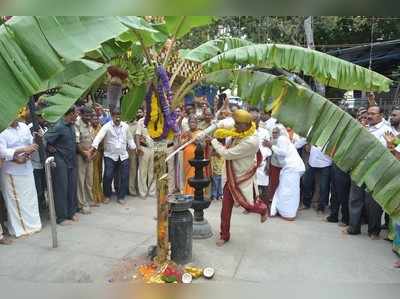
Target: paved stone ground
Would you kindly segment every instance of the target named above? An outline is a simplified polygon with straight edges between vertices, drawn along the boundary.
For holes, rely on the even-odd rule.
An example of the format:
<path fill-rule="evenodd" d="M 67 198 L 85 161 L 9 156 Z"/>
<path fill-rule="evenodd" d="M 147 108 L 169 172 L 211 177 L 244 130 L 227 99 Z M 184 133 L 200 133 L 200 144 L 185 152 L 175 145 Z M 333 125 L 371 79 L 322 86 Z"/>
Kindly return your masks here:
<path fill-rule="evenodd" d="M 346 282 L 400 283 L 400 270 L 391 268 L 397 257 L 391 252 L 391 243 L 384 241 L 370 241 L 364 232 L 362 236 L 348 236 L 341 233 L 341 229 L 335 224 L 326 223 L 312 211 L 301 212 L 296 222 L 287 222 L 277 218 L 269 219 L 265 224 L 259 224 L 259 216 L 242 214 L 240 209 L 235 209 L 232 219 L 232 240 L 222 248 L 215 247 L 215 242 L 219 225 L 220 202 L 214 202 L 205 214 L 213 229 L 214 235 L 211 239 L 193 241 L 193 262 L 198 265 L 215 267 L 217 273 L 214 281 L 241 281 L 245 282 L 284 281 Z M 100 282 L 131 280 L 134 267 L 144 261 L 149 245 L 155 244 L 155 198 L 144 200 L 137 198 L 129 198 L 127 206 L 121 206 L 114 202 L 94 209 L 92 215 L 82 216 L 78 224 L 66 227 L 58 226 L 59 248 L 51 249 L 51 229 L 47 224 L 43 231 L 28 238 L 16 240 L 12 246 L 0 246 L 0 282 L 14 280 L 36 282 Z"/>

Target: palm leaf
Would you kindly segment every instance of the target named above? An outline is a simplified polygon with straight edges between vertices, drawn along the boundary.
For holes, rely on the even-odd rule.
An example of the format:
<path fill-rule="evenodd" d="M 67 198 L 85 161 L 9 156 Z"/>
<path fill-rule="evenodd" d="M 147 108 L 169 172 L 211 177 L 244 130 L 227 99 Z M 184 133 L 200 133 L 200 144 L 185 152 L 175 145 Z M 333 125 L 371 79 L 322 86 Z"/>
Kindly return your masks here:
<path fill-rule="evenodd" d="M 250 65 L 268 68 L 282 68 L 291 72 L 302 73 L 311 76 L 323 84 L 329 86 L 347 90 L 384 91 L 388 91 L 392 81 L 384 76 L 377 73 L 343 60 L 315 50 L 290 45 L 274 44 L 257 44 L 229 50 L 202 63 L 209 72 L 217 70 L 233 68 L 242 65 Z"/>
<path fill-rule="evenodd" d="M 371 134 L 347 113 L 320 95 L 295 83 L 290 81 L 284 77 L 278 77 L 265 73 L 248 70 L 223 70 L 207 74 L 206 82 L 222 86 L 229 86 L 233 81 L 237 84 L 239 95 L 247 101 L 267 105 L 270 99 L 273 99 L 273 116 L 286 126 L 290 127 L 299 134 L 306 137 L 310 143 L 322 147 L 324 152 L 331 157 L 338 167 L 345 171 L 349 172 L 354 182 L 360 186 L 364 185 L 373 194 L 374 198 L 390 216 L 400 215 L 400 164 L 386 148 Z"/>

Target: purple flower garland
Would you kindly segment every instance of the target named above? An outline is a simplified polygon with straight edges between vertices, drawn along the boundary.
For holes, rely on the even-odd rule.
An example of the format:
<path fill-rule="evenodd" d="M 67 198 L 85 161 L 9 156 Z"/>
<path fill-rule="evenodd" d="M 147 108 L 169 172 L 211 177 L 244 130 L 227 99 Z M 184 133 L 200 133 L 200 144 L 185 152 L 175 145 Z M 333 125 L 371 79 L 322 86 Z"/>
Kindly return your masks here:
<path fill-rule="evenodd" d="M 154 140 L 158 141 L 166 138 L 170 129 L 175 133 L 177 133 L 178 129 L 176 125 L 176 117 L 175 113 L 171 113 L 170 109 L 170 105 L 172 101 L 173 94 L 169 85 L 169 79 L 167 74 L 165 70 L 162 66 L 157 66 L 157 81 L 156 95 L 164 118 L 164 122 L 163 131 L 159 138 L 154 138 Z M 152 85 L 149 88 L 145 98 L 146 104 L 146 113 L 144 121 L 145 127 L 150 120 L 151 108 L 151 100 L 154 89 Z M 165 95 L 167 95 L 167 99 L 165 99 Z"/>

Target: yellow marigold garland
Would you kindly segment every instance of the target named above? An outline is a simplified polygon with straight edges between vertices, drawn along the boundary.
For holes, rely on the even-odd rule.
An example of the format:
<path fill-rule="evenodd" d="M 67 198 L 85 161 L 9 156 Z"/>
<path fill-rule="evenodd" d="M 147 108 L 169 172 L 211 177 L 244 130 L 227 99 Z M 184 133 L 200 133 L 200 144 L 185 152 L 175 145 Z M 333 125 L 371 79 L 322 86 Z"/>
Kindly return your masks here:
<path fill-rule="evenodd" d="M 151 138 L 158 138 L 162 135 L 163 131 L 164 123 L 164 118 L 159 108 L 157 96 L 153 94 L 151 100 L 151 105 L 150 118 L 147 126 L 148 132 Z"/>
<path fill-rule="evenodd" d="M 225 138 L 229 137 L 238 138 L 245 138 L 254 135 L 256 132 L 256 125 L 253 121 L 252 124 L 252 126 L 247 130 L 243 132 L 237 132 L 237 130 L 235 129 L 225 129 L 221 128 L 216 130 L 214 133 L 214 137 L 217 138 Z"/>

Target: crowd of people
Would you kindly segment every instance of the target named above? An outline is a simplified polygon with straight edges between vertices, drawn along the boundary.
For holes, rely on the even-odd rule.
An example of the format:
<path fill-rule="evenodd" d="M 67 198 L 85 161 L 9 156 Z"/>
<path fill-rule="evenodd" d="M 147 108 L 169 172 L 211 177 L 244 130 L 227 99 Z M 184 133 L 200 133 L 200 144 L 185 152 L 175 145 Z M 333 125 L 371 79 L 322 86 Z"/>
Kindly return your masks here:
<path fill-rule="evenodd" d="M 168 190 L 170 194 L 179 193 L 191 195 L 195 192 L 187 181 L 195 172 L 189 161 L 194 158 L 196 148 L 199 143 L 203 146 L 205 158 L 211 161 L 204 174 L 211 178 L 211 185 L 205 192 L 207 200 L 222 201 L 221 216 L 221 233 L 216 245 L 221 246 L 230 240 L 230 223 L 233 206 L 241 207 L 244 213 L 255 213 L 260 215 L 260 221 L 265 222 L 268 217 L 280 217 L 285 220 L 295 221 L 299 210 L 316 208 L 318 214 L 323 215 L 330 212 L 324 220 L 341 225 L 347 235 L 361 234 L 361 224 L 368 224 L 368 234 L 372 240 L 379 239 L 381 230 L 392 227 L 389 237 L 395 244 L 394 249 L 400 254 L 399 223 L 386 217 L 382 226 L 383 210 L 364 186 L 358 186 L 319 148 L 308 144 L 307 140 L 278 122 L 267 112 L 254 107 L 240 107 L 236 104 L 230 104 L 226 95 L 220 94 L 211 106 L 205 97 L 196 97 L 193 103 L 174 109 L 179 132 L 167 144 L 168 154 L 189 140 L 195 140 L 167 162 L 169 179 Z M 52 171 L 52 175 L 56 215 L 58 225 L 71 225 L 79 221 L 80 215 L 90 214 L 93 209 L 114 199 L 121 205 L 125 205 L 129 195 L 145 199 L 155 195 L 154 162 L 154 143 L 147 130 L 144 120 L 145 109 L 139 108 L 135 118 L 127 122 L 121 120 L 120 110 L 109 111 L 93 101 L 70 108 L 58 122 L 51 125 L 38 115 L 38 126 L 34 126 L 26 108 L 21 112 L 13 123 L 0 134 L 1 191 L 7 212 L 7 234 L 17 237 L 32 234 L 41 230 L 41 213 L 46 210 L 47 197 L 43 156 L 53 156 L 56 164 Z M 394 146 L 394 140 L 400 133 L 400 109 L 394 108 L 388 121 L 384 120 L 382 108 L 373 105 L 367 108 L 360 108 L 355 118 L 399 159 L 400 146 Z M 0 244 L 10 244 L 13 240 L 0 230 Z"/>

